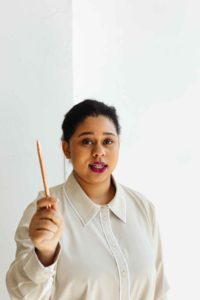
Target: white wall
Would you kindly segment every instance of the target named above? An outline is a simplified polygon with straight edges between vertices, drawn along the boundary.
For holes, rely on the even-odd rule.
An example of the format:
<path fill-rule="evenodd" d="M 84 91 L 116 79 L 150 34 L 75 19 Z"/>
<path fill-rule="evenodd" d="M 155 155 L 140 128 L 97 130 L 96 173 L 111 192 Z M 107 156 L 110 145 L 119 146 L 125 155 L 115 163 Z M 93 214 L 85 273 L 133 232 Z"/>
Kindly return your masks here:
<path fill-rule="evenodd" d="M 60 125 L 64 114 L 72 104 L 72 97 L 76 103 L 86 97 L 93 97 L 115 105 L 119 110 L 122 126 L 121 158 L 115 174 L 120 181 L 142 192 L 155 204 L 161 229 L 167 274 L 171 288 L 169 295 L 170 300 L 199 298 L 198 281 L 199 257 L 200 247 L 198 230 L 200 223 L 198 216 L 200 149 L 198 138 L 199 119 L 200 73 L 200 33 L 199 2 L 194 0 L 131 1 L 91 0 L 73 0 L 73 23 L 71 16 L 71 1 L 57 0 L 37 0 L 33 2 L 9 0 L 0 4 L 0 162 L 0 192 L 1 206 L 0 215 L 1 237 L 1 254 L 0 299 L 8 300 L 8 296 L 5 287 L 5 272 L 14 256 L 15 247 L 13 239 L 15 230 L 25 206 L 34 198 L 42 186 L 35 145 L 35 141 L 38 137 L 42 143 L 49 184 L 53 185 L 63 180 L 63 159 L 59 147 Z M 70 31 L 73 24 L 73 39 Z M 72 59 L 72 41 L 73 43 L 73 62 Z"/>
<path fill-rule="evenodd" d="M 5 286 L 5 273 L 15 254 L 14 232 L 24 209 L 36 196 L 39 190 L 43 189 L 36 149 L 36 139 L 40 139 L 43 149 L 49 185 L 54 185 L 63 181 L 64 177 L 63 158 L 60 147 L 61 125 L 64 115 L 72 104 L 72 52 L 71 1 L 60 0 L 54 1 L 45 0 L 35 1 L 19 1 L 9 0 L 0 3 L 0 167 L 0 200 L 1 204 L 0 215 L 0 226 L 1 230 L 0 241 L 1 256 L 0 289 L 0 299 L 5 300 L 9 299 Z"/>
<path fill-rule="evenodd" d="M 199 115 L 200 81 L 200 33 L 199 2 L 194 0 L 131 1 L 87 0 L 73 0 L 73 74 L 74 98 L 77 102 L 83 98 L 93 97 L 115 105 L 118 109 L 121 117 L 122 129 L 121 158 L 116 173 L 117 178 L 122 182 L 142 192 L 155 204 L 162 234 L 166 271 L 171 289 L 169 295 L 170 300 L 185 299 L 200 299 L 198 271 L 200 267 L 199 255 L 200 251 L 199 230 L 200 226 L 199 211 L 200 146 L 199 139 L 200 120 Z"/>

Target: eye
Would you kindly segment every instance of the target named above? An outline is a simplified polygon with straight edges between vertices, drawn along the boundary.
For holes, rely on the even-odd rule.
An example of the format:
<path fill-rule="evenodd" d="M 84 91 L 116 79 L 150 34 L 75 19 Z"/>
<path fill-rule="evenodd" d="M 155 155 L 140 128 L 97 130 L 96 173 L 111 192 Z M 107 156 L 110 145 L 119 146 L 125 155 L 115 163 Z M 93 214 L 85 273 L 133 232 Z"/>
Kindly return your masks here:
<path fill-rule="evenodd" d="M 86 138 L 82 140 L 81 143 L 81 144 L 86 145 L 92 145 L 93 143 L 94 142 L 90 139 Z"/>
<path fill-rule="evenodd" d="M 106 145 L 110 145 L 113 144 L 113 140 L 109 139 L 105 139 L 103 143 Z"/>

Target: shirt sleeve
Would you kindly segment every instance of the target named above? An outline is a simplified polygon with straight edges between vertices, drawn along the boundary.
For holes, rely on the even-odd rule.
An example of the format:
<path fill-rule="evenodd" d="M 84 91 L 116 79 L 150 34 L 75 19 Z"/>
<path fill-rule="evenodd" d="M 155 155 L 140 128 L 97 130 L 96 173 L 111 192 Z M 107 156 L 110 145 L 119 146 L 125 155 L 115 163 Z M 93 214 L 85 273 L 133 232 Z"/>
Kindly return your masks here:
<path fill-rule="evenodd" d="M 37 256 L 33 245 L 29 237 L 28 229 L 30 221 L 36 209 L 36 202 L 32 202 L 25 211 L 24 214 L 16 231 L 15 239 L 17 246 L 16 256 L 7 273 L 6 280 L 7 288 L 10 295 L 11 300 L 48 300 L 50 299 L 54 283 L 54 279 L 56 271 L 57 261 L 58 261 L 59 253 L 56 260 L 52 265 L 48 267 L 44 267 L 39 260 Z"/>
<path fill-rule="evenodd" d="M 158 224 L 155 217 L 155 211 L 153 214 L 153 236 L 155 253 L 156 273 L 156 280 L 155 295 L 154 299 L 157 300 L 167 300 L 167 292 L 169 288 L 169 286 L 166 278 L 164 272 L 164 265 L 163 260 L 162 247 L 160 233 Z"/>

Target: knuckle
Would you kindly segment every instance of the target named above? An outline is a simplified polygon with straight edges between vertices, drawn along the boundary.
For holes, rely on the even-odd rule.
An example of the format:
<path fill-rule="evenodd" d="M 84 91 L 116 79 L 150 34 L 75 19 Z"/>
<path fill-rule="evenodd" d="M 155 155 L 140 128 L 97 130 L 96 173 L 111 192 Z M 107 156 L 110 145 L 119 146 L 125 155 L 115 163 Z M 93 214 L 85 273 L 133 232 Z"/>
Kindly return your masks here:
<path fill-rule="evenodd" d="M 46 199 L 46 198 L 43 197 L 37 200 L 37 204 L 40 203 Z"/>

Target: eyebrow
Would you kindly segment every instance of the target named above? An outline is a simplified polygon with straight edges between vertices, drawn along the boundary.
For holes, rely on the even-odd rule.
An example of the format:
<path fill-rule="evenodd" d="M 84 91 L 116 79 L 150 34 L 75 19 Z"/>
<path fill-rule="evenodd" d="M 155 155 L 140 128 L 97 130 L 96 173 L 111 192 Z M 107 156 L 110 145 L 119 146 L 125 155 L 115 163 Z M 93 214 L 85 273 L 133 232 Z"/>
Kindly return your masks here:
<path fill-rule="evenodd" d="M 83 132 L 77 136 L 80 137 L 86 135 L 94 135 L 94 132 L 89 131 L 87 132 Z M 115 136 L 117 135 L 111 132 L 103 132 L 103 135 L 108 135 Z"/>

